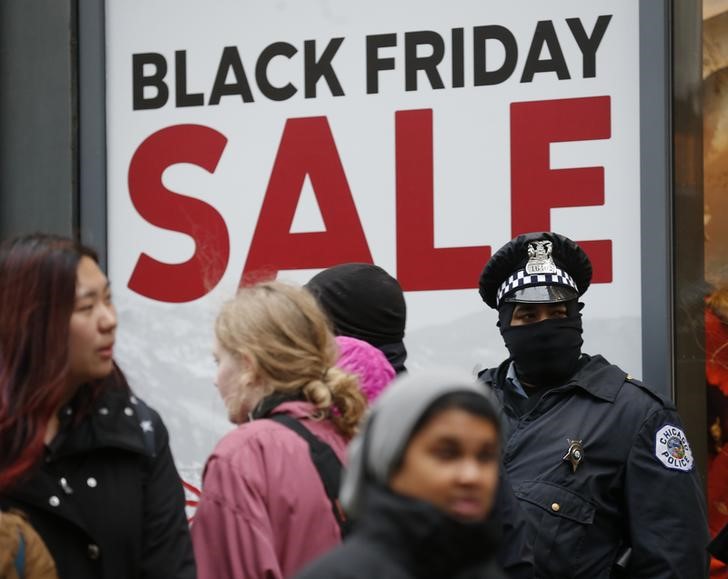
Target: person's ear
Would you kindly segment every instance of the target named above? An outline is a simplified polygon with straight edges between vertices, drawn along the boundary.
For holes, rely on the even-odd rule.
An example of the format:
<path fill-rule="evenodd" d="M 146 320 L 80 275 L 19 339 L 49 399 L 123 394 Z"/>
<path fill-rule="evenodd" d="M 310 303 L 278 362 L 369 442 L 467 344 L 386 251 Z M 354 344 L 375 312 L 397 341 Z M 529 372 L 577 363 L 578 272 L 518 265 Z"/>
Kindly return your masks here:
<path fill-rule="evenodd" d="M 238 351 L 236 354 L 240 370 L 240 374 L 245 377 L 244 382 L 246 387 L 257 386 L 261 383 L 259 365 L 254 357 L 250 353 L 243 351 Z"/>

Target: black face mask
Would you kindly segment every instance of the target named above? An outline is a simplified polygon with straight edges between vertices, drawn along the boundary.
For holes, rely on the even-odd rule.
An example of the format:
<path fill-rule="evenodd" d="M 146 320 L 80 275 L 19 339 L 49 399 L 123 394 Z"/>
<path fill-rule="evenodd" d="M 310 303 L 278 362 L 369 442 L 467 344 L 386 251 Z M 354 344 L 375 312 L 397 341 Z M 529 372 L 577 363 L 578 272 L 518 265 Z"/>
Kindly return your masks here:
<path fill-rule="evenodd" d="M 501 327 L 501 334 L 513 360 L 519 380 L 537 387 L 550 387 L 565 384 L 576 370 L 583 342 L 581 315 L 577 313 L 567 318 L 546 320 L 536 323 L 519 326 Z"/>

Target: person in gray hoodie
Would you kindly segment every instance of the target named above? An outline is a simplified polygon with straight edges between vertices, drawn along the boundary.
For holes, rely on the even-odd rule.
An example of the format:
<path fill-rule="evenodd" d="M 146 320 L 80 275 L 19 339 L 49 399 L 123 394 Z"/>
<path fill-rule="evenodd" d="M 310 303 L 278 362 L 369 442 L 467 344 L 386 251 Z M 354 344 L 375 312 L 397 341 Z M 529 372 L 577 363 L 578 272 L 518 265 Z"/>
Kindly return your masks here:
<path fill-rule="evenodd" d="M 505 576 L 494 558 L 499 543 L 500 525 L 489 517 L 498 485 L 500 454 L 500 424 L 496 409 L 489 396 L 471 377 L 454 372 L 429 372 L 398 378 L 375 403 L 360 433 L 349 448 L 350 463 L 342 485 L 340 499 L 347 512 L 355 521 L 354 532 L 344 543 L 298 575 L 298 579 L 325 577 L 332 579 L 363 579 L 372 577 L 405 578 L 501 579 Z"/>

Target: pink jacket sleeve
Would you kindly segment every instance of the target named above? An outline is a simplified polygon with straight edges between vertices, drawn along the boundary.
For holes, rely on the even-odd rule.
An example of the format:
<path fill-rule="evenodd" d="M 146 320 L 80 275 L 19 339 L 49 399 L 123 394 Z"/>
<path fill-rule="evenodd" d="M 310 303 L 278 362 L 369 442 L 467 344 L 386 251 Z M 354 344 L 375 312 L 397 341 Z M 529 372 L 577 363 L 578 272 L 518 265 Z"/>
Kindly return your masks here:
<path fill-rule="evenodd" d="M 256 479 L 260 473 L 260 469 L 250 468 L 244 470 L 245 475 L 226 457 L 212 456 L 206 467 L 202 496 L 191 529 L 199 579 L 284 579 L 276 556 L 271 522 L 259 489 L 263 488 Z M 255 455 L 254 448 L 246 447 L 235 456 L 235 463 L 260 464 L 260 457 Z"/>

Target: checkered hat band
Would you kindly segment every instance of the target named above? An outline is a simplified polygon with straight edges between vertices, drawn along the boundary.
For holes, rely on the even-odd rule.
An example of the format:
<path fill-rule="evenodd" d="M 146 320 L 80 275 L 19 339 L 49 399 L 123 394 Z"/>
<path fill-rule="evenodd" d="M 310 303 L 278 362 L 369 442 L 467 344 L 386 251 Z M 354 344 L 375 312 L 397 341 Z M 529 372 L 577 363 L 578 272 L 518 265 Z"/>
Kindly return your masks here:
<path fill-rule="evenodd" d="M 556 273 L 546 274 L 529 274 L 524 270 L 520 270 L 511 275 L 499 288 L 497 294 L 497 305 L 499 306 L 503 297 L 517 289 L 533 286 L 554 285 L 559 285 L 571 287 L 578 292 L 578 288 L 570 275 L 566 272 L 556 267 Z"/>

